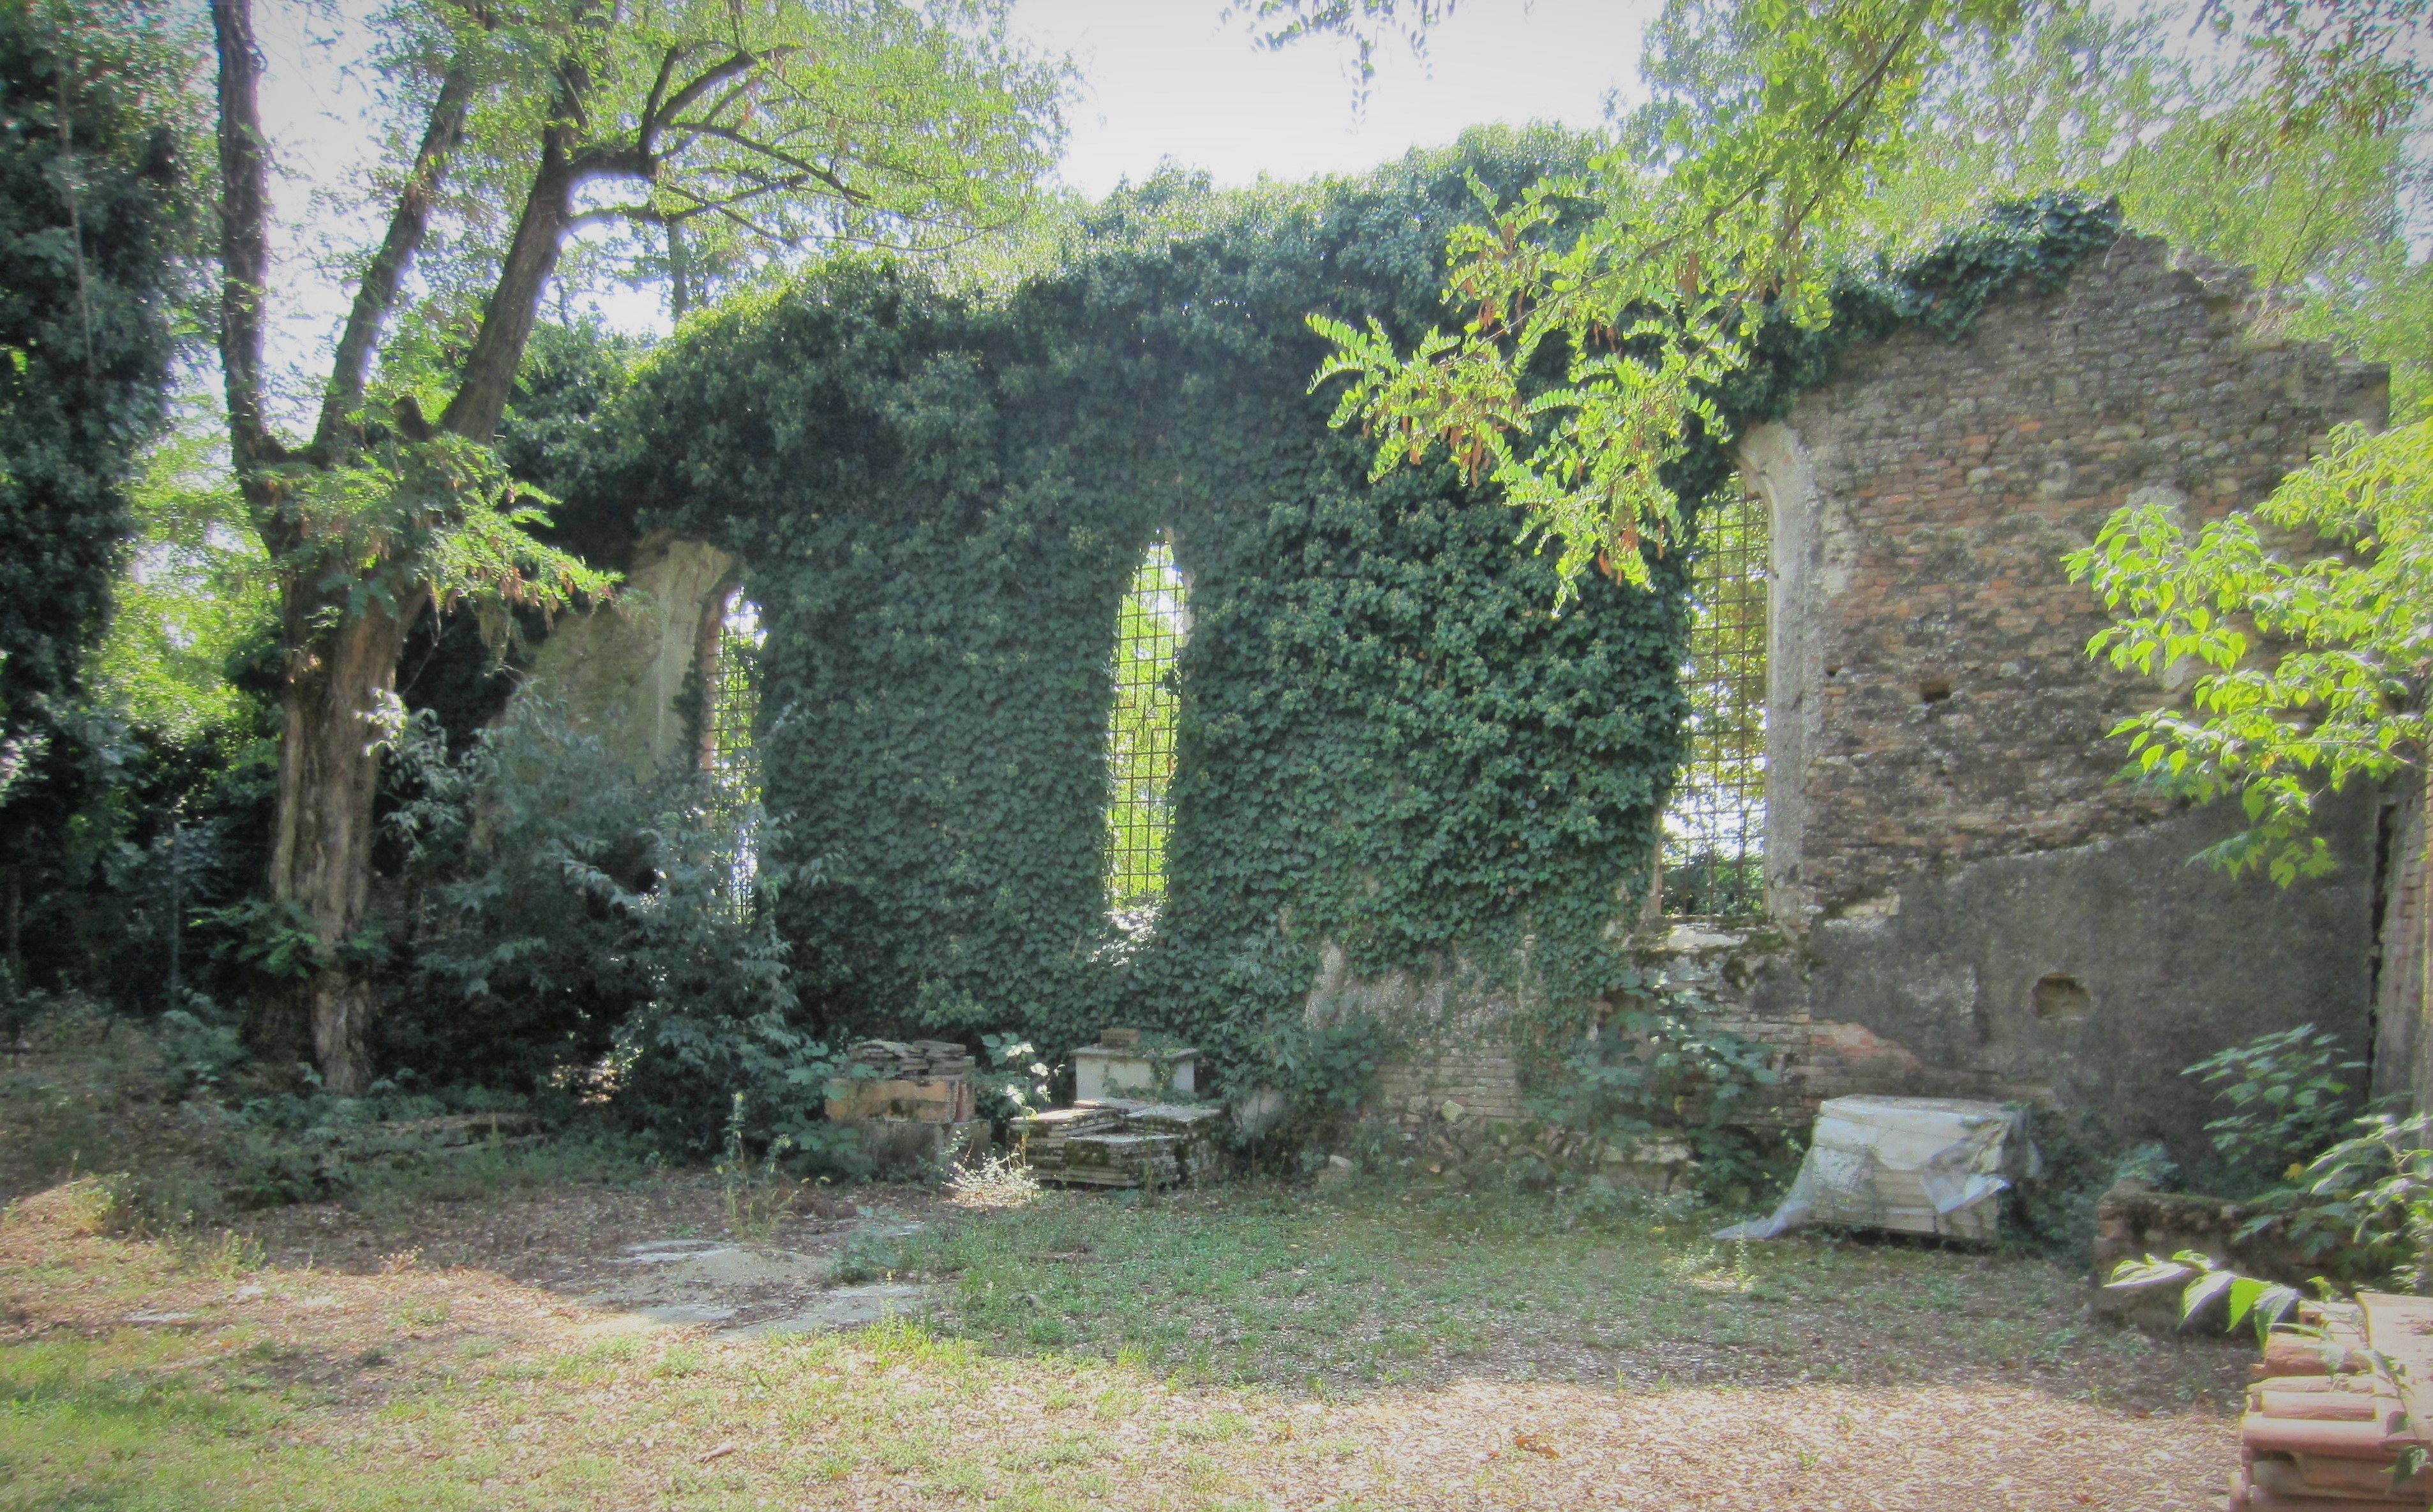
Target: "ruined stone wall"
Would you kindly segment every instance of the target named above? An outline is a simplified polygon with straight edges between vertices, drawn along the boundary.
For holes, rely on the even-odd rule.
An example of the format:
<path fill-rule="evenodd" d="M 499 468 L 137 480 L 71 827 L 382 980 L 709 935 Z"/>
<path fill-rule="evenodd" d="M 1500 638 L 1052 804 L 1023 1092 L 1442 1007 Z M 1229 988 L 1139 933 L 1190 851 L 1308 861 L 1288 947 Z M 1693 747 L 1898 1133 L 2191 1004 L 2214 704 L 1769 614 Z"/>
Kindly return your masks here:
<path fill-rule="evenodd" d="M 2103 613 L 2060 563 L 2124 502 L 2159 499 L 2193 523 L 2259 502 L 2339 422 L 2385 418 L 2383 372 L 2312 345 L 2276 341 L 2239 275 L 2175 267 L 2161 242 L 2128 235 L 2049 297 L 2015 291 L 1955 344 L 1914 329 L 1848 353 L 1837 375 L 1743 441 L 1743 470 L 1773 512 L 1767 838 L 1770 928 L 1642 931 L 1643 958 L 1718 1005 L 1725 1027 L 1773 1047 L 1786 1072 L 1780 1117 L 1794 1120 L 1822 1098 L 1859 1092 L 2018 1098 L 2076 1110 L 2122 1141 L 2159 1138 L 2194 1156 L 2210 1109 L 2182 1067 L 2255 1034 L 2312 1020 L 2361 1048 L 2374 1038 L 2376 795 L 2354 792 L 2326 815 L 2338 870 L 2288 891 L 2189 865 L 2192 856 L 2238 825 L 2235 807 L 2198 811 L 2116 781 L 2126 754 L 2108 730 L 2167 691 L 2085 656 Z M 1419 1116 L 1421 1078 L 1411 1072 L 1404 1116 Z M 2422 1030 L 2397 1052 L 2433 1062 Z"/>
<path fill-rule="evenodd" d="M 2433 915 L 2428 915 L 2428 887 L 2433 875 L 2428 874 L 2423 792 L 2411 781 L 2385 806 L 2383 894 L 2375 1002 L 2376 1023 L 2373 1088 L 2375 1096 L 2402 1096 L 2416 1111 L 2433 1111 L 2433 1002 L 2428 1002 L 2426 966 Z"/>
<path fill-rule="evenodd" d="M 2086 844 L 2168 817 L 2170 807 L 2115 780 L 2123 753 L 2106 732 L 2155 696 L 2153 686 L 2088 659 L 2084 648 L 2106 620 L 2090 593 L 2069 582 L 2060 561 L 2125 502 L 2162 501 L 2194 522 L 2256 504 L 2341 420 L 2382 421 L 2387 403 L 2384 373 L 2316 345 L 2263 339 L 2244 275 L 2174 269 L 2161 241 L 2131 235 L 2085 263 L 2057 294 L 1999 300 L 1957 344 L 1914 327 L 1849 354 L 1831 382 L 1802 397 L 1784 423 L 1750 437 L 1745 467 L 1778 519 L 1771 722 L 1802 748 L 1778 766 L 1787 812 L 1769 816 L 1769 839 L 1796 828 L 1796 843 L 1769 880 L 1775 913 L 1792 926 L 1881 896 L 1919 872 Z"/>
<path fill-rule="evenodd" d="M 2123 504 L 2157 500 L 2193 524 L 2258 503 L 2342 421 L 2383 422 L 2385 374 L 2317 345 L 2276 341 L 2242 274 L 2175 267 L 2160 241 L 2128 235 L 2050 296 L 2002 299 L 1957 344 L 1912 329 L 1850 354 L 1830 382 L 1800 398 L 1784 422 L 1749 438 L 1744 467 L 1776 508 L 1769 909 L 1803 949 L 1755 977 L 1754 1011 L 1806 1021 L 1812 1046 L 1800 1078 L 1809 1097 L 1870 1091 L 2019 1098 L 2080 1109 L 2124 1138 L 2163 1138 L 2192 1154 L 2209 1108 L 2182 1067 L 2230 1044 L 2311 1019 L 2361 1049 L 2371 1041 L 2376 812 L 2372 794 L 2355 793 L 2327 812 L 2338 870 L 2288 891 L 2189 866 L 2190 857 L 2237 825 L 2236 810 L 2196 812 L 2117 780 L 2126 754 L 2110 728 L 2169 692 L 2084 654 L 2106 616 L 2061 563 Z"/>
<path fill-rule="evenodd" d="M 537 650 L 521 696 L 537 695 L 562 701 L 573 723 L 599 736 L 641 776 L 680 758 L 687 734 L 699 732 L 699 712 L 683 706 L 689 689 L 695 697 L 711 664 L 727 597 L 740 567 L 733 556 L 704 542 L 654 534 L 638 543 L 617 603 L 562 616 Z"/>

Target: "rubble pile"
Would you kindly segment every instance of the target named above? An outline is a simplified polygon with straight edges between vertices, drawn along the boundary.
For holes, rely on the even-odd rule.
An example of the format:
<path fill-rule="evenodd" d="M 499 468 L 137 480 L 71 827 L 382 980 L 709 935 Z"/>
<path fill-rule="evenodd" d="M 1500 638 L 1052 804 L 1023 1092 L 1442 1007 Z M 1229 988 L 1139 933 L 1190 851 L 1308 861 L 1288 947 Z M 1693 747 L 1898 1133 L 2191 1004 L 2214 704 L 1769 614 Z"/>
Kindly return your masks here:
<path fill-rule="evenodd" d="M 1216 1174 L 1215 1129 L 1222 1112 L 1215 1107 L 1105 1097 L 1013 1120 L 1008 1132 L 1036 1178 L 1044 1181 L 1118 1188 L 1155 1188 L 1197 1182 Z"/>
<path fill-rule="evenodd" d="M 847 1050 L 854 1074 L 830 1079 L 827 1086 L 827 1116 L 834 1121 L 902 1120 L 960 1125 L 977 1117 L 976 1090 L 970 1079 L 976 1063 L 963 1045 L 928 1040 L 907 1043 L 866 1039 Z"/>
<path fill-rule="evenodd" d="M 2376 1508 L 2423 1512 L 2433 1501 L 2433 1470 L 2418 1469 L 2405 1478 L 2394 1477 L 2404 1459 L 2420 1459 L 2427 1449 L 2425 1403 L 2415 1401 L 2433 1381 L 2433 1299 L 2362 1291 L 2354 1304 L 2317 1303 L 2303 1309 L 2300 1321 L 2322 1332 L 2320 1338 L 2287 1333 L 2273 1334 L 2255 1374 L 2240 1426 L 2240 1464 L 2232 1480 L 2228 1512 L 2373 1512 Z M 2373 1354 L 2390 1362 L 2395 1373 L 2373 1369 Z"/>
<path fill-rule="evenodd" d="M 933 1078 L 968 1077 L 976 1068 L 976 1061 L 962 1044 L 924 1039 L 908 1043 L 873 1039 L 858 1042 L 848 1048 L 848 1058 L 854 1064 L 871 1067 L 882 1079 L 918 1079 Z"/>

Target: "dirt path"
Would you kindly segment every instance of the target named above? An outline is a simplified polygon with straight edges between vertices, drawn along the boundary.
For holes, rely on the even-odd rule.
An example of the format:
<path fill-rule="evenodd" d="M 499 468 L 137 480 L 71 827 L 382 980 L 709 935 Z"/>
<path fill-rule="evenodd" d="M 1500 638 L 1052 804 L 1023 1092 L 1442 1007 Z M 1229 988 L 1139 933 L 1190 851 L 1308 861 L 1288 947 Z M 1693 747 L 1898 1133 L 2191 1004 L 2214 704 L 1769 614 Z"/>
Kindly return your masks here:
<path fill-rule="evenodd" d="M 493 1199 L 402 1201 L 366 1212 L 334 1202 L 284 1208 L 250 1218 L 236 1231 L 262 1246 L 270 1266 L 360 1274 L 399 1270 L 405 1262 L 425 1269 L 474 1269 L 577 1305 L 591 1315 L 585 1326 L 591 1334 L 685 1326 L 743 1336 L 862 1326 L 891 1314 L 918 1314 L 935 1302 L 940 1288 L 840 1272 L 840 1256 L 859 1235 L 881 1240 L 910 1236 L 936 1219 L 937 1199 L 919 1187 L 873 1188 L 859 1200 L 814 1192 L 793 1212 L 773 1216 L 749 1244 L 731 1236 L 728 1208 L 715 1181 L 689 1172 L 638 1186 L 594 1184 L 514 1192 Z"/>

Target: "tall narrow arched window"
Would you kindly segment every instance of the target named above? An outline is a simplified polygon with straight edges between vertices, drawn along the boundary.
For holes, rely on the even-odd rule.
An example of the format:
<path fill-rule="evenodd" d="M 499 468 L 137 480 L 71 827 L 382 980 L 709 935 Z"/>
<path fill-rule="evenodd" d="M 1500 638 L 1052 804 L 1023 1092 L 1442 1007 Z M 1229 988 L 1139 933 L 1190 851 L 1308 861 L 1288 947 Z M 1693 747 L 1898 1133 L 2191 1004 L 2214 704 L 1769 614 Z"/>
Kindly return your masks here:
<path fill-rule="evenodd" d="M 719 863 L 726 873 L 726 893 L 739 912 L 749 909 L 757 875 L 757 830 L 761 794 L 760 768 L 755 740 L 759 697 L 758 659 L 765 634 L 757 606 L 738 593 L 726 602 L 706 688 L 702 755 L 714 826 L 722 835 Z"/>
<path fill-rule="evenodd" d="M 1705 518 L 1692 573 L 1693 635 L 1683 678 L 1690 700 L 1687 760 L 1663 824 L 1664 903 L 1676 914 L 1747 916 L 1763 912 L 1769 526 L 1765 502 L 1751 490 L 1737 488 Z"/>
<path fill-rule="evenodd" d="M 1125 910 L 1152 907 L 1164 899 L 1165 843 L 1169 826 L 1168 790 L 1174 769 L 1179 698 L 1171 672 L 1188 628 L 1184 581 L 1173 563 L 1170 544 L 1162 538 L 1148 547 L 1120 604 L 1113 666 L 1114 698 L 1107 754 L 1109 774 L 1107 892 L 1111 909 Z"/>

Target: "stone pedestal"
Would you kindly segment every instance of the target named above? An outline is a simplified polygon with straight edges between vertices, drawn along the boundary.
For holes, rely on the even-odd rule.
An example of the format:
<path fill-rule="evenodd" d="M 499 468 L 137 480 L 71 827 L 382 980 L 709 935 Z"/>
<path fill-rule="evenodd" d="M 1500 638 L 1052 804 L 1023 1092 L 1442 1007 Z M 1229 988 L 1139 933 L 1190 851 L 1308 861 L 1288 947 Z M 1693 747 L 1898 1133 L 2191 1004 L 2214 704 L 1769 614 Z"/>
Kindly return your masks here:
<path fill-rule="evenodd" d="M 1180 1095 L 1188 1097 L 1196 1093 L 1196 1066 L 1200 1052 L 1187 1046 L 1146 1043 L 1138 1030 L 1112 1029 L 1103 1032 L 1100 1043 L 1074 1051 L 1077 1102 L 1127 1097 L 1153 1100 Z"/>
<path fill-rule="evenodd" d="M 989 1120 L 977 1118 L 952 1123 L 912 1119 L 872 1118 L 839 1122 L 856 1132 L 861 1152 L 874 1163 L 873 1174 L 881 1177 L 918 1177 L 978 1159 L 990 1146 L 994 1127 Z"/>

